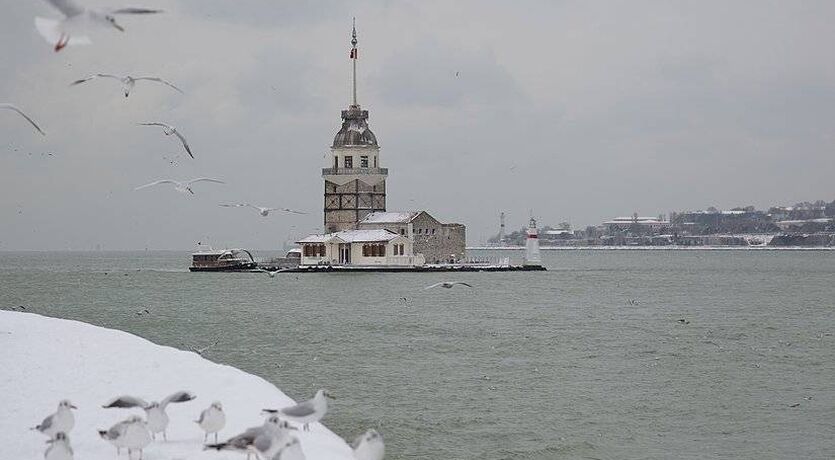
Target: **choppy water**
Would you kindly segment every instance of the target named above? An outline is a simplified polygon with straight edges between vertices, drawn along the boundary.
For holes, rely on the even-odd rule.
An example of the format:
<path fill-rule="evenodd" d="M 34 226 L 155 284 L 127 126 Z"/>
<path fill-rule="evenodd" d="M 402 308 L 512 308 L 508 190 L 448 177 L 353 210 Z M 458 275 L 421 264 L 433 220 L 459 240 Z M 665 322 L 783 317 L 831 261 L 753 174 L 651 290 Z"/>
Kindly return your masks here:
<path fill-rule="evenodd" d="M 280 275 L 274 279 L 258 274 L 193 274 L 185 271 L 189 254 L 166 252 L 104 253 L 0 253 L 0 308 L 24 304 L 30 311 L 122 329 L 170 346 L 202 345 L 221 340 L 209 358 L 263 376 L 295 398 L 305 398 L 322 386 L 339 396 L 324 422 L 345 438 L 375 426 L 385 435 L 389 459 L 714 458 L 833 458 L 835 448 L 835 252 L 593 251 L 544 253 L 548 273 L 464 273 L 453 277 L 473 284 L 476 288 L 424 291 L 422 287 L 450 276 L 441 274 L 350 274 Z M 151 316 L 136 318 L 134 311 L 149 307 Z"/>

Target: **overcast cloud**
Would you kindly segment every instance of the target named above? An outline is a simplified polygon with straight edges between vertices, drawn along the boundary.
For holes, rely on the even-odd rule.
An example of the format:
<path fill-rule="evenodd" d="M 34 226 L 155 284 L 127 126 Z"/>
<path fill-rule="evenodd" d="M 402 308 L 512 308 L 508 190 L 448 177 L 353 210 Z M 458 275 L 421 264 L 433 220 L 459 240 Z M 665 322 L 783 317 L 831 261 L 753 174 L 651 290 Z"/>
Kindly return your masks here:
<path fill-rule="evenodd" d="M 546 225 L 568 220 L 580 228 L 621 214 L 655 215 L 675 210 L 835 199 L 832 176 L 835 169 L 835 64 L 830 51 L 835 39 L 835 2 L 708 1 L 354 2 L 288 2 L 272 0 L 178 0 L 84 1 L 90 5 L 146 6 L 167 10 L 163 15 L 122 19 L 127 33 L 96 33 L 93 45 L 55 52 L 33 29 L 34 16 L 58 16 L 45 1 L 0 0 L 0 101 L 17 103 L 41 123 L 48 135 L 43 139 L 11 113 L 0 113 L 0 249 L 192 249 L 197 241 L 260 249 L 275 248 L 322 225 L 323 187 L 320 171 L 350 94 L 349 36 L 351 16 L 356 16 L 359 35 L 359 100 L 380 143 L 382 165 L 389 168 L 388 210 L 426 209 L 441 220 L 466 223 L 470 245 L 480 243 L 496 230 L 498 212 L 507 211 L 511 229 L 523 225 L 530 210 Z M 70 88 L 69 82 L 95 72 L 161 75 L 184 89 L 185 96 L 159 85 L 138 85 L 129 98 L 121 97 L 119 83 L 101 80 Z M 136 186 L 161 178 L 184 179 L 203 175 L 224 178 L 228 185 L 196 184 L 193 198 L 163 188 L 133 191 Z M 219 208 L 218 203 L 239 201 L 309 210 L 309 216 L 279 215 L 262 218 L 251 210 Z M 135 122 L 162 121 L 178 126 L 189 139 L 197 159 L 189 159 L 174 140 Z"/>

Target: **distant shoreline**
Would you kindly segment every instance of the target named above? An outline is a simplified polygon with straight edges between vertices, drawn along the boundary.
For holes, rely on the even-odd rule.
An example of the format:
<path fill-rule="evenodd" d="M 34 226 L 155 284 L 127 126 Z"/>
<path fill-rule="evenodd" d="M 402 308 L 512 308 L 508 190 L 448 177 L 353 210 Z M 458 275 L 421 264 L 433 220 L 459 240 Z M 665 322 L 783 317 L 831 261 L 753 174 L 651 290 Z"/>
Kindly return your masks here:
<path fill-rule="evenodd" d="M 540 250 L 545 251 L 584 251 L 588 250 L 593 251 L 652 251 L 835 251 L 835 247 L 796 247 L 786 246 L 782 247 L 776 246 L 540 246 Z M 505 251 L 509 250 L 518 251 L 526 250 L 524 246 L 505 246 L 501 247 L 479 246 L 466 247 L 467 250 L 494 250 Z"/>

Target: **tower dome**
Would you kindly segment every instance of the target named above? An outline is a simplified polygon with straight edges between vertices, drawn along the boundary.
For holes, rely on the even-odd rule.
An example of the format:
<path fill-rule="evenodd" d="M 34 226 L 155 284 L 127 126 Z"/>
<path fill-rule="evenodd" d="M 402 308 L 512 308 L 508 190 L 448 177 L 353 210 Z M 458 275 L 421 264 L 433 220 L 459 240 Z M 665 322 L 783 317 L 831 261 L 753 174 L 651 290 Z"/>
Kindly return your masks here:
<path fill-rule="evenodd" d="M 368 114 L 368 110 L 361 110 L 358 105 L 353 105 L 340 113 L 343 121 L 340 129 L 335 136 L 332 146 L 333 148 L 348 147 L 367 147 L 369 146 L 378 147 L 377 141 L 376 137 L 370 129 L 367 122 Z"/>

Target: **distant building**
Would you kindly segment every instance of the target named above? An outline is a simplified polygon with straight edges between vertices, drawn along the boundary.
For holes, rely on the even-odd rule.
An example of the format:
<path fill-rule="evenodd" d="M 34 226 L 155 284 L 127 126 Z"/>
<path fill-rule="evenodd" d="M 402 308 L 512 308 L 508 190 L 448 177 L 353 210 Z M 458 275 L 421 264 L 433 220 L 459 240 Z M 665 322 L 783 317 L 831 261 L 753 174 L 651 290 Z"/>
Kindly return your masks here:
<path fill-rule="evenodd" d="M 656 217 L 643 217 L 634 216 L 630 217 L 618 217 L 602 223 L 610 233 L 626 231 L 634 231 L 638 230 L 642 233 L 656 233 L 670 229 L 670 222 L 666 220 L 662 220 Z"/>
<path fill-rule="evenodd" d="M 304 267 L 325 265 L 334 266 L 419 266 L 424 264 L 425 260 L 422 255 L 414 253 L 413 242 L 405 236 L 388 230 L 379 229 L 375 230 L 350 230 L 321 235 L 311 235 L 296 242 L 302 247 L 300 266 Z"/>
<path fill-rule="evenodd" d="M 376 212 L 369 214 L 356 225 L 358 229 L 385 229 L 405 236 L 413 240 L 415 253 L 423 254 L 428 263 L 456 262 L 464 259 L 465 253 L 466 231 L 464 225 L 453 223 L 441 223 L 425 211 L 417 211 L 413 212 Z"/>

